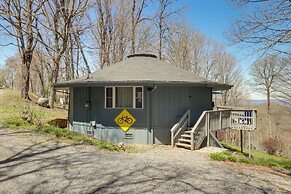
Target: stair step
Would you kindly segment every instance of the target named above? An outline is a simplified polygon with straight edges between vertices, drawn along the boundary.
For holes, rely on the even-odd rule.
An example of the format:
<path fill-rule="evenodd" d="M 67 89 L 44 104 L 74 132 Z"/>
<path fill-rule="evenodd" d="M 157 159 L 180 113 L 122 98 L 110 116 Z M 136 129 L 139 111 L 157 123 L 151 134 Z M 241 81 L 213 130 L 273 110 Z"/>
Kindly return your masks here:
<path fill-rule="evenodd" d="M 191 135 L 186 134 L 182 134 L 181 137 L 184 138 L 191 138 Z"/>
<path fill-rule="evenodd" d="M 186 139 L 180 138 L 182 139 L 178 139 L 179 144 L 180 142 L 184 142 L 190 144 L 191 143 L 191 139 Z"/>
<path fill-rule="evenodd" d="M 175 145 L 178 147 L 182 147 L 186 148 L 191 149 L 191 145 L 183 143 L 176 143 Z"/>
<path fill-rule="evenodd" d="M 185 134 L 190 134 L 192 132 L 190 131 L 185 131 Z"/>

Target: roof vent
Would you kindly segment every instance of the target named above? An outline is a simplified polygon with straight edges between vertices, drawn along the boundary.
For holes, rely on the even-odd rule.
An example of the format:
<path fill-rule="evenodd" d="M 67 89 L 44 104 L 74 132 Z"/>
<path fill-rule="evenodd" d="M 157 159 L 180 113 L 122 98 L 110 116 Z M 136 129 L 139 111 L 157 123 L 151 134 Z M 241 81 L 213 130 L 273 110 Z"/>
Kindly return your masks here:
<path fill-rule="evenodd" d="M 139 53 L 141 54 L 131 54 L 127 56 L 127 58 L 140 57 L 146 57 L 157 58 L 157 56 L 153 54 Z"/>

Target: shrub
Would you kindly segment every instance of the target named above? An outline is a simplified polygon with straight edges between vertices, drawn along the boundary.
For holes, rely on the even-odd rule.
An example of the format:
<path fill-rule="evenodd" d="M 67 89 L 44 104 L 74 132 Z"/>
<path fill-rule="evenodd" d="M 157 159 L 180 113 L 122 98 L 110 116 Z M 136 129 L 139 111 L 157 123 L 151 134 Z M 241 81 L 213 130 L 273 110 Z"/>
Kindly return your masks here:
<path fill-rule="evenodd" d="M 42 119 L 44 115 L 44 113 L 36 110 L 31 104 L 27 103 L 25 106 L 21 107 L 20 108 L 19 113 L 20 111 L 19 117 L 23 120 L 29 123 L 38 127 L 39 127 L 43 126 L 43 122 Z"/>
<path fill-rule="evenodd" d="M 282 150 L 283 146 L 283 144 L 281 140 L 277 137 L 267 137 L 269 138 L 264 138 L 262 142 L 263 149 L 269 154 L 274 155 L 278 152 L 280 152 Z"/>

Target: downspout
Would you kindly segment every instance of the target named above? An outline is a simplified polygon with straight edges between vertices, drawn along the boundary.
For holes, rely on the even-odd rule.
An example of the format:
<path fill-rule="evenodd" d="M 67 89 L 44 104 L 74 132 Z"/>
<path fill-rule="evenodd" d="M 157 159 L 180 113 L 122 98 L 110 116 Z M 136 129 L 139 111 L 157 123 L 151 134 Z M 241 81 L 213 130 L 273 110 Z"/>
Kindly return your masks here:
<path fill-rule="evenodd" d="M 154 135 L 153 124 L 154 126 L 153 121 L 153 117 L 152 119 L 153 115 L 153 111 L 152 113 L 153 105 L 153 95 L 152 95 L 156 88 L 157 88 L 156 84 L 155 83 L 154 88 L 150 88 L 150 129 L 152 133 L 152 143 L 154 143 Z"/>
<path fill-rule="evenodd" d="M 73 118 L 71 118 L 71 113 L 72 115 L 71 110 L 72 112 L 71 107 L 72 101 L 71 103 L 72 93 L 72 89 L 73 91 L 72 87 L 69 87 L 69 95 L 68 99 L 69 97 L 68 104 L 68 113 L 67 115 L 68 119 L 67 124 L 67 128 L 70 130 L 72 130 L 73 120 Z"/>

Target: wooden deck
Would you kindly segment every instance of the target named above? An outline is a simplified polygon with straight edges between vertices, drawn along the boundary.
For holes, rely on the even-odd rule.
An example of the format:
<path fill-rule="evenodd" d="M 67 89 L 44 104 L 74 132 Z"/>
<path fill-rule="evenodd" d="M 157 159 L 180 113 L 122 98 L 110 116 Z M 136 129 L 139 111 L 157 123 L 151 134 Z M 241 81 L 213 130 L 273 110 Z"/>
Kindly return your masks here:
<path fill-rule="evenodd" d="M 171 132 L 171 143 L 173 147 L 175 146 L 182 147 L 193 150 L 198 149 L 205 146 L 214 145 L 221 146 L 219 142 L 211 132 L 224 129 L 243 130 L 251 131 L 256 129 L 257 110 L 253 109 L 244 108 L 226 107 L 216 107 L 214 110 L 204 111 L 199 118 L 194 126 L 192 127 L 189 126 L 190 120 L 190 110 L 187 110 L 178 122 L 172 127 Z"/>

